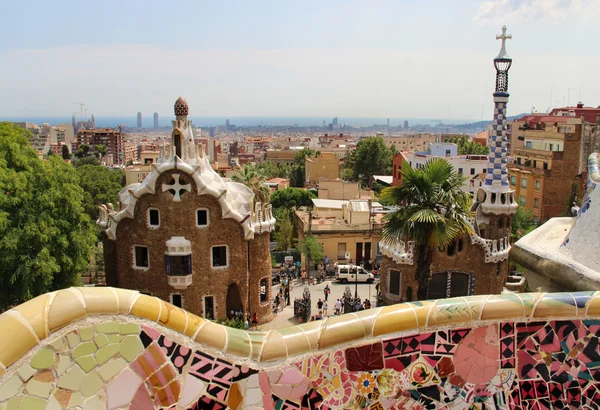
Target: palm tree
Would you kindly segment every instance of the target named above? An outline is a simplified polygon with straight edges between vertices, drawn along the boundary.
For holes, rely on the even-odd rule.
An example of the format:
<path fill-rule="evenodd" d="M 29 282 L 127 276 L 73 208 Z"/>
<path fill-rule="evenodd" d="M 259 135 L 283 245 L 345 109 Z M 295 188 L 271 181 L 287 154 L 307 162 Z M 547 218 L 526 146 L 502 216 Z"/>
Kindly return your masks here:
<path fill-rule="evenodd" d="M 426 299 L 431 270 L 431 264 L 434 250 L 442 246 L 447 246 L 459 236 L 473 231 L 468 221 L 470 198 L 468 194 L 461 189 L 464 179 L 446 160 L 439 158 L 428 161 L 423 168 L 415 169 L 408 166 L 402 168 L 402 185 L 387 188 L 382 191 L 382 199 L 399 206 L 399 210 L 386 216 L 386 224 L 383 229 L 383 241 L 392 244 L 398 241 L 414 241 L 416 248 L 416 279 L 418 283 L 417 297 L 420 301 Z"/>
<path fill-rule="evenodd" d="M 264 175 L 254 166 L 250 164 L 246 164 L 238 173 L 232 176 L 232 180 L 243 184 L 252 190 L 255 196 L 255 203 L 260 202 L 264 204 L 269 203 L 270 197 L 270 189 L 264 184 L 265 180 Z"/>

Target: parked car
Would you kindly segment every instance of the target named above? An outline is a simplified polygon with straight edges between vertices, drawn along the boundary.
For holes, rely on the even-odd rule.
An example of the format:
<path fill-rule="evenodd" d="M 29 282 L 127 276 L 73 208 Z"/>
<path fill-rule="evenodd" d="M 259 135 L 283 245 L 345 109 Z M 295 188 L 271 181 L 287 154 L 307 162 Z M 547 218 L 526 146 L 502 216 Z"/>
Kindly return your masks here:
<path fill-rule="evenodd" d="M 368 272 L 363 268 L 359 266 L 353 265 L 338 265 L 336 269 L 335 277 L 337 281 L 343 283 L 362 282 L 371 283 L 375 281 L 375 277 L 372 273 Z"/>

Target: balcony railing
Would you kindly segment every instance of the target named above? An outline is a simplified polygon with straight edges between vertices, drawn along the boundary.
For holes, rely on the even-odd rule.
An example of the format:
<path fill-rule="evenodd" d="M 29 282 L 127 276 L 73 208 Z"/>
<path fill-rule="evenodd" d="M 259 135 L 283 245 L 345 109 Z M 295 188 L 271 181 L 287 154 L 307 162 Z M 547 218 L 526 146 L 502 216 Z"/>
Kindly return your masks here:
<path fill-rule="evenodd" d="M 192 284 L 192 276 L 190 273 L 189 275 L 181 276 L 173 276 L 169 275 L 168 278 L 168 284 L 176 289 L 180 290 L 184 290 Z"/>

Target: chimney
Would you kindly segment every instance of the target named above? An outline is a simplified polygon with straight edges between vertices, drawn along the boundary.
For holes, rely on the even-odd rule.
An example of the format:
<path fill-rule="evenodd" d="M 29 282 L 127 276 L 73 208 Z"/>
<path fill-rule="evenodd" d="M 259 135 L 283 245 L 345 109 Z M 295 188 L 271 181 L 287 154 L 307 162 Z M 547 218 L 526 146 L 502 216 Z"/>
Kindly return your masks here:
<path fill-rule="evenodd" d="M 579 108 L 584 108 L 584 104 L 580 101 L 581 102 L 578 102 L 576 107 Z"/>

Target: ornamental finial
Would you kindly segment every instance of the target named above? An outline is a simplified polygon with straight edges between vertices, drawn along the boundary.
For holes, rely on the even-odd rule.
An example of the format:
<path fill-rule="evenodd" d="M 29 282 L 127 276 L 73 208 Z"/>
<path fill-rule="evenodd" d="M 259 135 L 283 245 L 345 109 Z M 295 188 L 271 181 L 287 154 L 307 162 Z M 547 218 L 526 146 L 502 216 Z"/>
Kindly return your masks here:
<path fill-rule="evenodd" d="M 507 35 L 506 32 L 507 29 L 505 25 L 502 28 L 502 34 L 500 35 L 496 35 L 496 40 L 501 39 L 502 41 L 501 49 L 499 55 L 495 58 L 498 59 L 510 59 L 506 51 L 505 44 L 506 39 L 512 39 L 512 35 Z"/>

